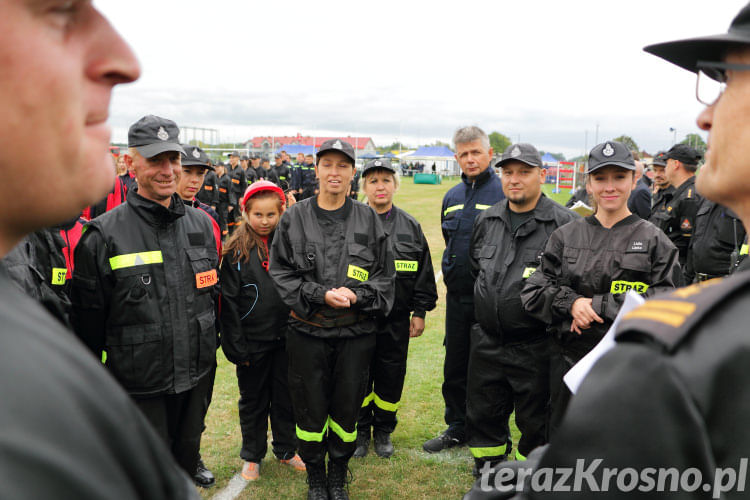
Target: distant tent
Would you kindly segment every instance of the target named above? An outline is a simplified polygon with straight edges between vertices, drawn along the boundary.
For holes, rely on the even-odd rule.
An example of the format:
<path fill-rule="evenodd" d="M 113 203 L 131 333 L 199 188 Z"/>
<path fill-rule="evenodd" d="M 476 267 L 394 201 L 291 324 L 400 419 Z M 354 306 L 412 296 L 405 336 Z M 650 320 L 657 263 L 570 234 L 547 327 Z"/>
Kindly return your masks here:
<path fill-rule="evenodd" d="M 544 163 L 551 163 L 557 165 L 559 161 L 559 160 L 550 154 L 549 153 L 545 153 L 542 157 L 543 164 Z"/>
<path fill-rule="evenodd" d="M 314 155 L 316 151 L 314 147 L 310 145 L 293 145 L 289 145 L 281 146 L 276 149 L 275 154 L 279 154 L 281 151 L 285 151 L 288 154 L 293 157 L 300 153 L 307 155 L 309 154 Z"/>
<path fill-rule="evenodd" d="M 374 159 L 383 156 L 377 153 L 365 153 L 360 155 L 359 154 L 358 158 L 363 159 Z"/>
<path fill-rule="evenodd" d="M 409 156 L 415 157 L 432 158 L 454 158 L 454 152 L 450 148 L 443 146 L 439 146 L 435 147 L 431 146 L 424 146 L 420 147 L 413 153 Z"/>
<path fill-rule="evenodd" d="M 402 165 L 405 163 L 423 163 L 425 166 L 425 172 L 431 171 L 431 167 L 434 162 L 436 169 L 436 173 L 443 175 L 458 175 L 460 172 L 453 151 L 449 148 L 445 146 L 424 146 L 419 148 L 411 154 L 402 156 L 401 159 Z"/>

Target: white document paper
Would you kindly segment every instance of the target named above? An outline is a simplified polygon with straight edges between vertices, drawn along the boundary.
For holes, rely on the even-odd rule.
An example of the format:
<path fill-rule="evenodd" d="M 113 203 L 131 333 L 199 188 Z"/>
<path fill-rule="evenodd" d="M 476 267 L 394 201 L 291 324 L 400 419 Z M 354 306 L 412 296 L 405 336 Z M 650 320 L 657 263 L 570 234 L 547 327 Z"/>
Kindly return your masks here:
<path fill-rule="evenodd" d="M 594 213 L 594 209 L 585 203 L 579 200 L 570 208 L 573 211 L 584 217 L 588 216 Z"/>
<path fill-rule="evenodd" d="M 582 382 L 596 362 L 616 344 L 614 340 L 616 329 L 622 317 L 629 312 L 644 303 L 645 299 L 640 295 L 632 291 L 628 291 L 623 304 L 619 312 L 610 328 L 598 344 L 575 365 L 564 375 L 563 380 L 569 388 L 572 393 L 576 393 Z"/>

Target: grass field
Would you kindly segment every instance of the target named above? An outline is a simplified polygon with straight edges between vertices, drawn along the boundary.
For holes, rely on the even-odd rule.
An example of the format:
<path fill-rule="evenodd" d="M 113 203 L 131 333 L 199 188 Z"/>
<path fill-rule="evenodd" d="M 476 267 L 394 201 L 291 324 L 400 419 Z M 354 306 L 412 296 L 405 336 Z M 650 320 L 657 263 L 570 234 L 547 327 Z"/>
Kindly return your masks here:
<path fill-rule="evenodd" d="M 425 334 L 411 341 L 407 375 L 398 426 L 392 437 L 397 452 L 390 460 L 380 459 L 371 451 L 365 459 L 352 459 L 350 466 L 353 476 L 349 489 L 352 499 L 459 499 L 472 485 L 471 469 L 474 463 L 467 447 L 435 455 L 425 453 L 421 447 L 423 442 L 444 430 L 442 390 L 443 343 L 445 306 L 445 288 L 441 279 L 438 285 L 439 299 L 437 309 L 427 314 Z M 217 487 L 201 491 L 203 498 L 210 498 L 226 485 L 231 478 L 240 471 L 242 463 L 239 454 L 241 440 L 237 408 L 238 392 L 234 368 L 219 352 L 219 363 L 212 405 L 208 413 L 201 451 L 204 461 L 217 477 Z M 444 192 L 457 183 L 457 179 L 445 179 L 441 185 L 414 185 L 411 178 L 405 178 L 395 198 L 395 204 L 413 215 L 421 224 L 429 243 L 436 274 L 440 269 L 440 258 L 444 247 L 440 227 L 440 209 Z M 278 463 L 268 446 L 269 452 L 262 466 L 260 480 L 248 485 L 238 499 L 304 499 L 306 494 L 305 474 L 292 471 Z M 564 203 L 568 197 L 567 191 L 551 198 Z M 514 449 L 518 441 L 518 431 L 512 421 Z M 550 192 L 552 186 L 545 186 L 545 192 Z"/>

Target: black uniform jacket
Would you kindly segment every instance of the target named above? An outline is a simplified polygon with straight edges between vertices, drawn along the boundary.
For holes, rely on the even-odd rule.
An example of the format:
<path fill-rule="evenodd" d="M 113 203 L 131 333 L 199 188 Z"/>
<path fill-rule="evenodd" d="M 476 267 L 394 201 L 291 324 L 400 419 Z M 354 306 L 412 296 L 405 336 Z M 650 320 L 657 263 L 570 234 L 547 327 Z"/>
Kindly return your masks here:
<path fill-rule="evenodd" d="M 664 210 L 658 209 L 655 205 L 650 221 L 662 229 L 679 250 L 680 263 L 685 266 L 689 243 L 694 231 L 697 211 L 702 198 L 695 190 L 695 176 L 692 176 L 676 188 L 671 198 L 664 205 Z"/>
<path fill-rule="evenodd" d="M 508 343 L 534 340 L 546 335 L 546 323 L 526 313 L 521 305 L 521 291 L 528 277 L 539 267 L 542 254 L 550 234 L 559 227 L 579 217 L 578 215 L 551 200 L 542 194 L 534 210 L 534 215 L 512 233 L 508 201 L 504 200 L 494 205 L 478 216 L 473 231 L 470 248 L 472 272 L 475 277 L 474 294 L 475 316 L 483 331 Z"/>
<path fill-rule="evenodd" d="M 36 303 L 11 285 L 5 271 L 0 269 L 0 396 L 4 408 L 0 413 L 0 479 L 3 485 L 2 497 L 12 499 L 57 499 L 64 500 L 95 499 L 150 500 L 200 498 L 191 481 L 178 468 L 167 447 L 131 399 L 73 335 Z"/>
<path fill-rule="evenodd" d="M 746 234 L 743 224 L 732 211 L 708 199 L 702 199 L 697 212 L 694 235 L 691 239 L 685 270 L 685 283 L 692 283 L 698 273 L 701 281 L 711 278 L 725 276 L 733 272 Z"/>
<path fill-rule="evenodd" d="M 130 394 L 143 396 L 182 392 L 192 388 L 215 364 L 216 341 L 214 303 L 218 280 L 218 257 L 210 218 L 205 212 L 185 205 L 178 195 L 173 195 L 169 209 L 140 196 L 136 190 L 125 203 L 90 223 L 76 249 L 72 291 L 73 322 L 76 333 L 98 356 L 106 349 L 106 366 Z"/>
<path fill-rule="evenodd" d="M 217 206 L 218 200 L 218 179 L 216 173 L 210 169 L 206 173 L 202 187 L 196 195 L 196 197 L 200 202 L 213 207 Z"/>
<path fill-rule="evenodd" d="M 292 171 L 289 165 L 285 163 L 280 164 L 282 165 L 276 165 L 271 169 L 276 176 L 276 180 L 271 179 L 269 178 L 270 181 L 275 183 L 285 191 L 289 190 L 291 185 L 292 177 Z"/>
<path fill-rule="evenodd" d="M 648 297 L 659 291 L 668 290 L 681 284 L 681 272 L 675 247 L 661 231 L 652 224 L 632 214 L 608 229 L 604 228 L 594 216 L 575 220 L 559 228 L 551 234 L 542 257 L 541 267 L 528 278 L 521 294 L 523 305 L 527 312 L 550 326 L 551 333 L 564 344 L 570 342 L 583 346 L 593 347 L 607 331 L 615 318 L 624 299 L 624 293 L 630 289 Z M 593 310 L 604 320 L 603 324 L 595 322 L 581 335 L 570 331 L 572 303 L 580 297 L 592 298 Z"/>
<path fill-rule="evenodd" d="M 269 274 L 259 256 L 256 248 L 252 250 L 249 262 L 237 260 L 237 256 L 226 255 L 221 264 L 221 281 L 222 285 L 221 308 L 222 349 L 230 362 L 237 364 L 250 360 L 251 354 L 269 349 L 262 344 L 280 343 L 285 339 L 289 308 L 281 299 Z"/>
<path fill-rule="evenodd" d="M 239 205 L 246 189 L 247 189 L 247 182 L 245 172 L 239 164 L 235 167 L 227 166 L 226 174 L 229 179 L 229 204 L 235 207 L 233 214 L 235 216 L 239 216 Z"/>
<path fill-rule="evenodd" d="M 386 234 L 374 210 L 347 197 L 348 213 L 344 222 L 344 235 L 341 241 L 327 241 L 320 227 L 316 210 L 317 198 L 310 198 L 294 204 L 283 215 L 274 237 L 270 254 L 270 272 L 281 297 L 294 313 L 304 320 L 314 322 L 321 316 L 336 319 L 354 314 L 358 316 L 355 323 L 345 327 L 319 328 L 292 317 L 289 323 L 298 330 L 313 336 L 326 337 L 352 337 L 376 332 L 376 319 L 386 317 L 393 307 L 395 269 Z M 349 309 L 335 309 L 325 304 L 324 296 L 329 289 L 347 286 L 357 295 L 357 302 Z"/>
<path fill-rule="evenodd" d="M 424 318 L 426 312 L 435 309 L 437 298 L 437 291 L 434 272 L 429 247 L 420 225 L 411 215 L 394 205 L 389 215 L 384 220 L 384 228 L 391 243 L 396 273 L 396 281 L 395 300 L 391 315 L 400 315 L 407 314 L 412 311 L 414 316 Z"/>
<path fill-rule="evenodd" d="M 634 468 L 643 485 L 660 476 L 649 468 L 676 470 L 677 474 L 667 475 L 665 485 L 697 484 L 698 489 L 656 493 L 617 492 L 614 480 L 610 481 L 609 493 L 590 493 L 589 480 L 582 481 L 583 490 L 530 495 L 523 498 L 630 498 L 635 497 L 694 499 L 713 498 L 746 498 L 746 473 L 750 435 L 746 430 L 750 415 L 750 385 L 744 383 L 750 376 L 750 338 L 747 325 L 750 321 L 750 273 L 744 272 L 725 279 L 716 279 L 658 296 L 626 315 L 616 334 L 616 346 L 596 363 L 571 402 L 562 424 L 540 462 L 539 467 L 575 467 L 578 460 L 586 461 L 580 469 L 587 469 L 599 458 L 593 477 L 596 485 L 602 485 L 604 470 Z M 715 490 L 714 478 L 729 486 L 730 468 L 736 473 L 729 490 Z M 695 468 L 703 481 L 675 481 L 673 477 L 695 478 Z M 744 490 L 736 489 L 741 481 Z M 636 443 L 649 443 L 645 448 Z M 716 473 L 722 468 L 722 478 Z"/>

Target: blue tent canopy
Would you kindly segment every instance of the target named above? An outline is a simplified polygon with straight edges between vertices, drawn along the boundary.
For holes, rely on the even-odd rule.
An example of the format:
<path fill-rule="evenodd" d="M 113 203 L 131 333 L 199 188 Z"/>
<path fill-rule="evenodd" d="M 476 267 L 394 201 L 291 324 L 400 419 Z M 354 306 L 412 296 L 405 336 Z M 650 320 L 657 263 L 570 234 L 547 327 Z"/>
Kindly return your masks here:
<path fill-rule="evenodd" d="M 545 163 L 557 163 L 560 161 L 549 153 L 545 153 L 542 157 L 542 161 Z"/>
<path fill-rule="evenodd" d="M 433 157 L 454 158 L 454 152 L 450 148 L 443 146 L 424 146 L 418 148 L 415 152 L 409 155 L 413 157 Z"/>
<path fill-rule="evenodd" d="M 373 159 L 381 157 L 382 156 L 377 153 L 365 153 L 357 156 L 359 157 L 357 158 L 366 159 Z"/>
<path fill-rule="evenodd" d="M 382 156 L 384 157 L 387 158 L 394 158 L 398 157 L 394 154 L 389 152 Z"/>
<path fill-rule="evenodd" d="M 301 145 L 291 145 L 287 145 L 278 147 L 274 154 L 278 154 L 282 151 L 284 151 L 291 156 L 294 156 L 300 153 L 307 155 L 309 154 L 314 155 L 316 151 L 313 146 Z"/>

